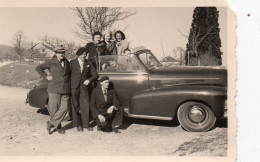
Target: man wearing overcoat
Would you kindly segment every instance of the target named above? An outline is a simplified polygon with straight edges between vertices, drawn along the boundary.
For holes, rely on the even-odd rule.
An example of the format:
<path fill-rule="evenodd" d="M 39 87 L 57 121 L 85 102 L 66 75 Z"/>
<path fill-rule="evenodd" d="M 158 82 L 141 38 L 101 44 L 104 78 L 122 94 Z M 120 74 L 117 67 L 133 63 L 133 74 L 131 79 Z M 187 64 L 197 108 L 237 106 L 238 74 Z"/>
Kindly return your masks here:
<path fill-rule="evenodd" d="M 70 62 L 71 78 L 71 84 L 72 106 L 72 110 L 73 126 L 77 128 L 78 132 L 83 131 L 83 127 L 90 131 L 94 130 L 89 126 L 89 119 L 90 115 L 89 106 L 90 106 L 89 101 L 90 86 L 92 81 L 97 80 L 98 76 L 97 72 L 92 63 L 86 60 L 87 53 L 85 48 L 79 48 L 76 54 L 78 58 Z"/>
<path fill-rule="evenodd" d="M 107 76 L 102 76 L 100 79 L 98 86 L 93 90 L 91 97 L 91 107 L 92 115 L 95 120 L 97 124 L 97 130 L 99 131 L 103 129 L 101 128 L 105 129 L 112 126 L 112 130 L 116 133 L 121 133 L 118 129 L 118 127 L 122 125 L 123 115 L 123 109 L 116 96 L 114 90 L 110 89 L 109 88 L 109 77 Z"/>
<path fill-rule="evenodd" d="M 61 123 L 65 116 L 68 112 L 68 106 L 70 90 L 70 71 L 69 62 L 65 57 L 65 50 L 62 45 L 54 49 L 55 55 L 52 59 L 46 61 L 45 63 L 41 64 L 36 67 L 36 71 L 44 78 L 45 78 L 49 81 L 47 90 L 49 99 L 48 105 L 49 104 L 48 110 L 50 115 L 50 121 L 47 121 L 47 130 L 50 135 L 51 128 L 55 126 L 58 131 L 58 133 L 63 134 L 65 133 L 65 130 L 61 128 Z M 48 69 L 48 74 L 44 71 Z"/>

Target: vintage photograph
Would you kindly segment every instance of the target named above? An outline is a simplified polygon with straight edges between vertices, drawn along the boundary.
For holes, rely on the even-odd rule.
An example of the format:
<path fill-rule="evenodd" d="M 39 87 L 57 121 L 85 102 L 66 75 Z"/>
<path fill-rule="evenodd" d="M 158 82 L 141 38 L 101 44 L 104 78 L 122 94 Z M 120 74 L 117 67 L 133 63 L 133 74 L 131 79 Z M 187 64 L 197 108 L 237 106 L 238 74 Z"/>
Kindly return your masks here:
<path fill-rule="evenodd" d="M 0 156 L 135 156 L 206 157 L 228 157 L 229 145 L 230 115 L 228 101 L 234 96 L 229 96 L 230 82 L 229 77 L 232 64 L 228 52 L 228 38 L 229 34 L 228 7 L 222 6 L 168 7 L 82 7 L 0 7 L 1 36 L 0 41 L 0 125 L 1 133 Z"/>

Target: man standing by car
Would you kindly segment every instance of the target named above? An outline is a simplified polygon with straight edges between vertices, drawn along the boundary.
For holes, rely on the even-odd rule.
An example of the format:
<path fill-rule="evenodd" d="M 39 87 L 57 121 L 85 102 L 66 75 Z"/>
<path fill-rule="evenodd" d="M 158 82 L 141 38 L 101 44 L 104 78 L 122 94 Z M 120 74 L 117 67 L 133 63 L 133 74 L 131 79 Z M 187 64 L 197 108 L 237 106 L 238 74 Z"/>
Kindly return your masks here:
<path fill-rule="evenodd" d="M 91 97 L 91 107 L 92 115 L 95 120 L 97 124 L 97 130 L 99 131 L 106 128 L 111 126 L 112 124 L 112 130 L 116 133 L 121 133 L 118 129 L 118 127 L 122 125 L 123 115 L 123 109 L 120 104 L 113 90 L 109 89 L 109 77 L 107 76 L 102 76 L 99 81 L 100 83 L 93 91 Z"/>
<path fill-rule="evenodd" d="M 56 128 L 60 134 L 64 134 L 65 130 L 61 128 L 61 123 L 68 111 L 68 105 L 70 89 L 70 71 L 69 62 L 65 57 L 65 50 L 62 45 L 54 49 L 55 55 L 52 59 L 48 60 L 44 63 L 37 66 L 36 70 L 41 76 L 45 78 L 49 81 L 47 90 L 49 99 L 49 108 L 48 110 L 50 114 L 50 121 L 47 122 L 47 129 L 49 134 L 51 133 L 51 129 L 52 127 L 56 127 Z M 47 70 L 47 68 L 49 72 L 47 73 L 43 70 Z"/>
<path fill-rule="evenodd" d="M 96 70 L 92 64 L 92 63 L 86 60 L 87 53 L 85 48 L 79 48 L 76 54 L 78 58 L 70 62 L 71 78 L 71 83 L 72 105 L 72 110 L 73 126 L 76 127 L 79 132 L 83 131 L 83 128 L 85 128 L 89 131 L 91 131 L 94 129 L 91 127 L 89 127 L 89 118 L 90 114 L 89 107 L 90 106 L 89 102 L 89 98 L 90 86 L 91 82 L 97 79 L 98 75 Z"/>
<path fill-rule="evenodd" d="M 96 63 L 98 62 L 98 56 L 107 55 L 109 55 L 109 52 L 105 46 L 103 42 L 101 42 L 101 40 L 102 34 L 99 32 L 94 32 L 92 35 L 93 42 L 87 43 L 86 46 L 86 53 L 89 55 L 88 60 L 92 62 L 96 69 L 97 67 Z"/>

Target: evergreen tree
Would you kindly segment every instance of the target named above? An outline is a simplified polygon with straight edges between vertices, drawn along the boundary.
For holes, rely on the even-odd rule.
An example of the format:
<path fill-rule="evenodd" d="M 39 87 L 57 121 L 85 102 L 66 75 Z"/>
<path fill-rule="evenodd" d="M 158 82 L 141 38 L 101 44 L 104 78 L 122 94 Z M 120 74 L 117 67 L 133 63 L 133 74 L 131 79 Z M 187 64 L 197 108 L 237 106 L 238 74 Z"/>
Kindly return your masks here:
<path fill-rule="evenodd" d="M 188 42 L 186 46 L 187 47 L 187 51 L 185 57 L 186 65 L 199 66 L 211 66 L 222 65 L 222 59 L 221 57 L 222 53 L 220 49 L 221 45 L 221 42 L 219 34 L 220 31 L 218 22 L 219 12 L 216 7 L 196 7 L 194 10 L 193 17 L 193 21 L 191 26 L 190 33 L 188 38 Z"/>

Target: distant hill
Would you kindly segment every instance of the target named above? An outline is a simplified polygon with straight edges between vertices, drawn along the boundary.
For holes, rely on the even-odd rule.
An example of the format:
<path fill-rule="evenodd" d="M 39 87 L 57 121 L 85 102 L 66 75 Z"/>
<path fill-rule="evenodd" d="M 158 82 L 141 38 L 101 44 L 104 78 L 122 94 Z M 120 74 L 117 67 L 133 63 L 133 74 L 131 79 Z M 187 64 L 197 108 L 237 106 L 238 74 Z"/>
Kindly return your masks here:
<path fill-rule="evenodd" d="M 13 57 L 14 58 L 18 57 L 18 56 L 15 51 L 11 46 L 4 45 L 0 45 L 0 58 L 11 59 Z"/>

